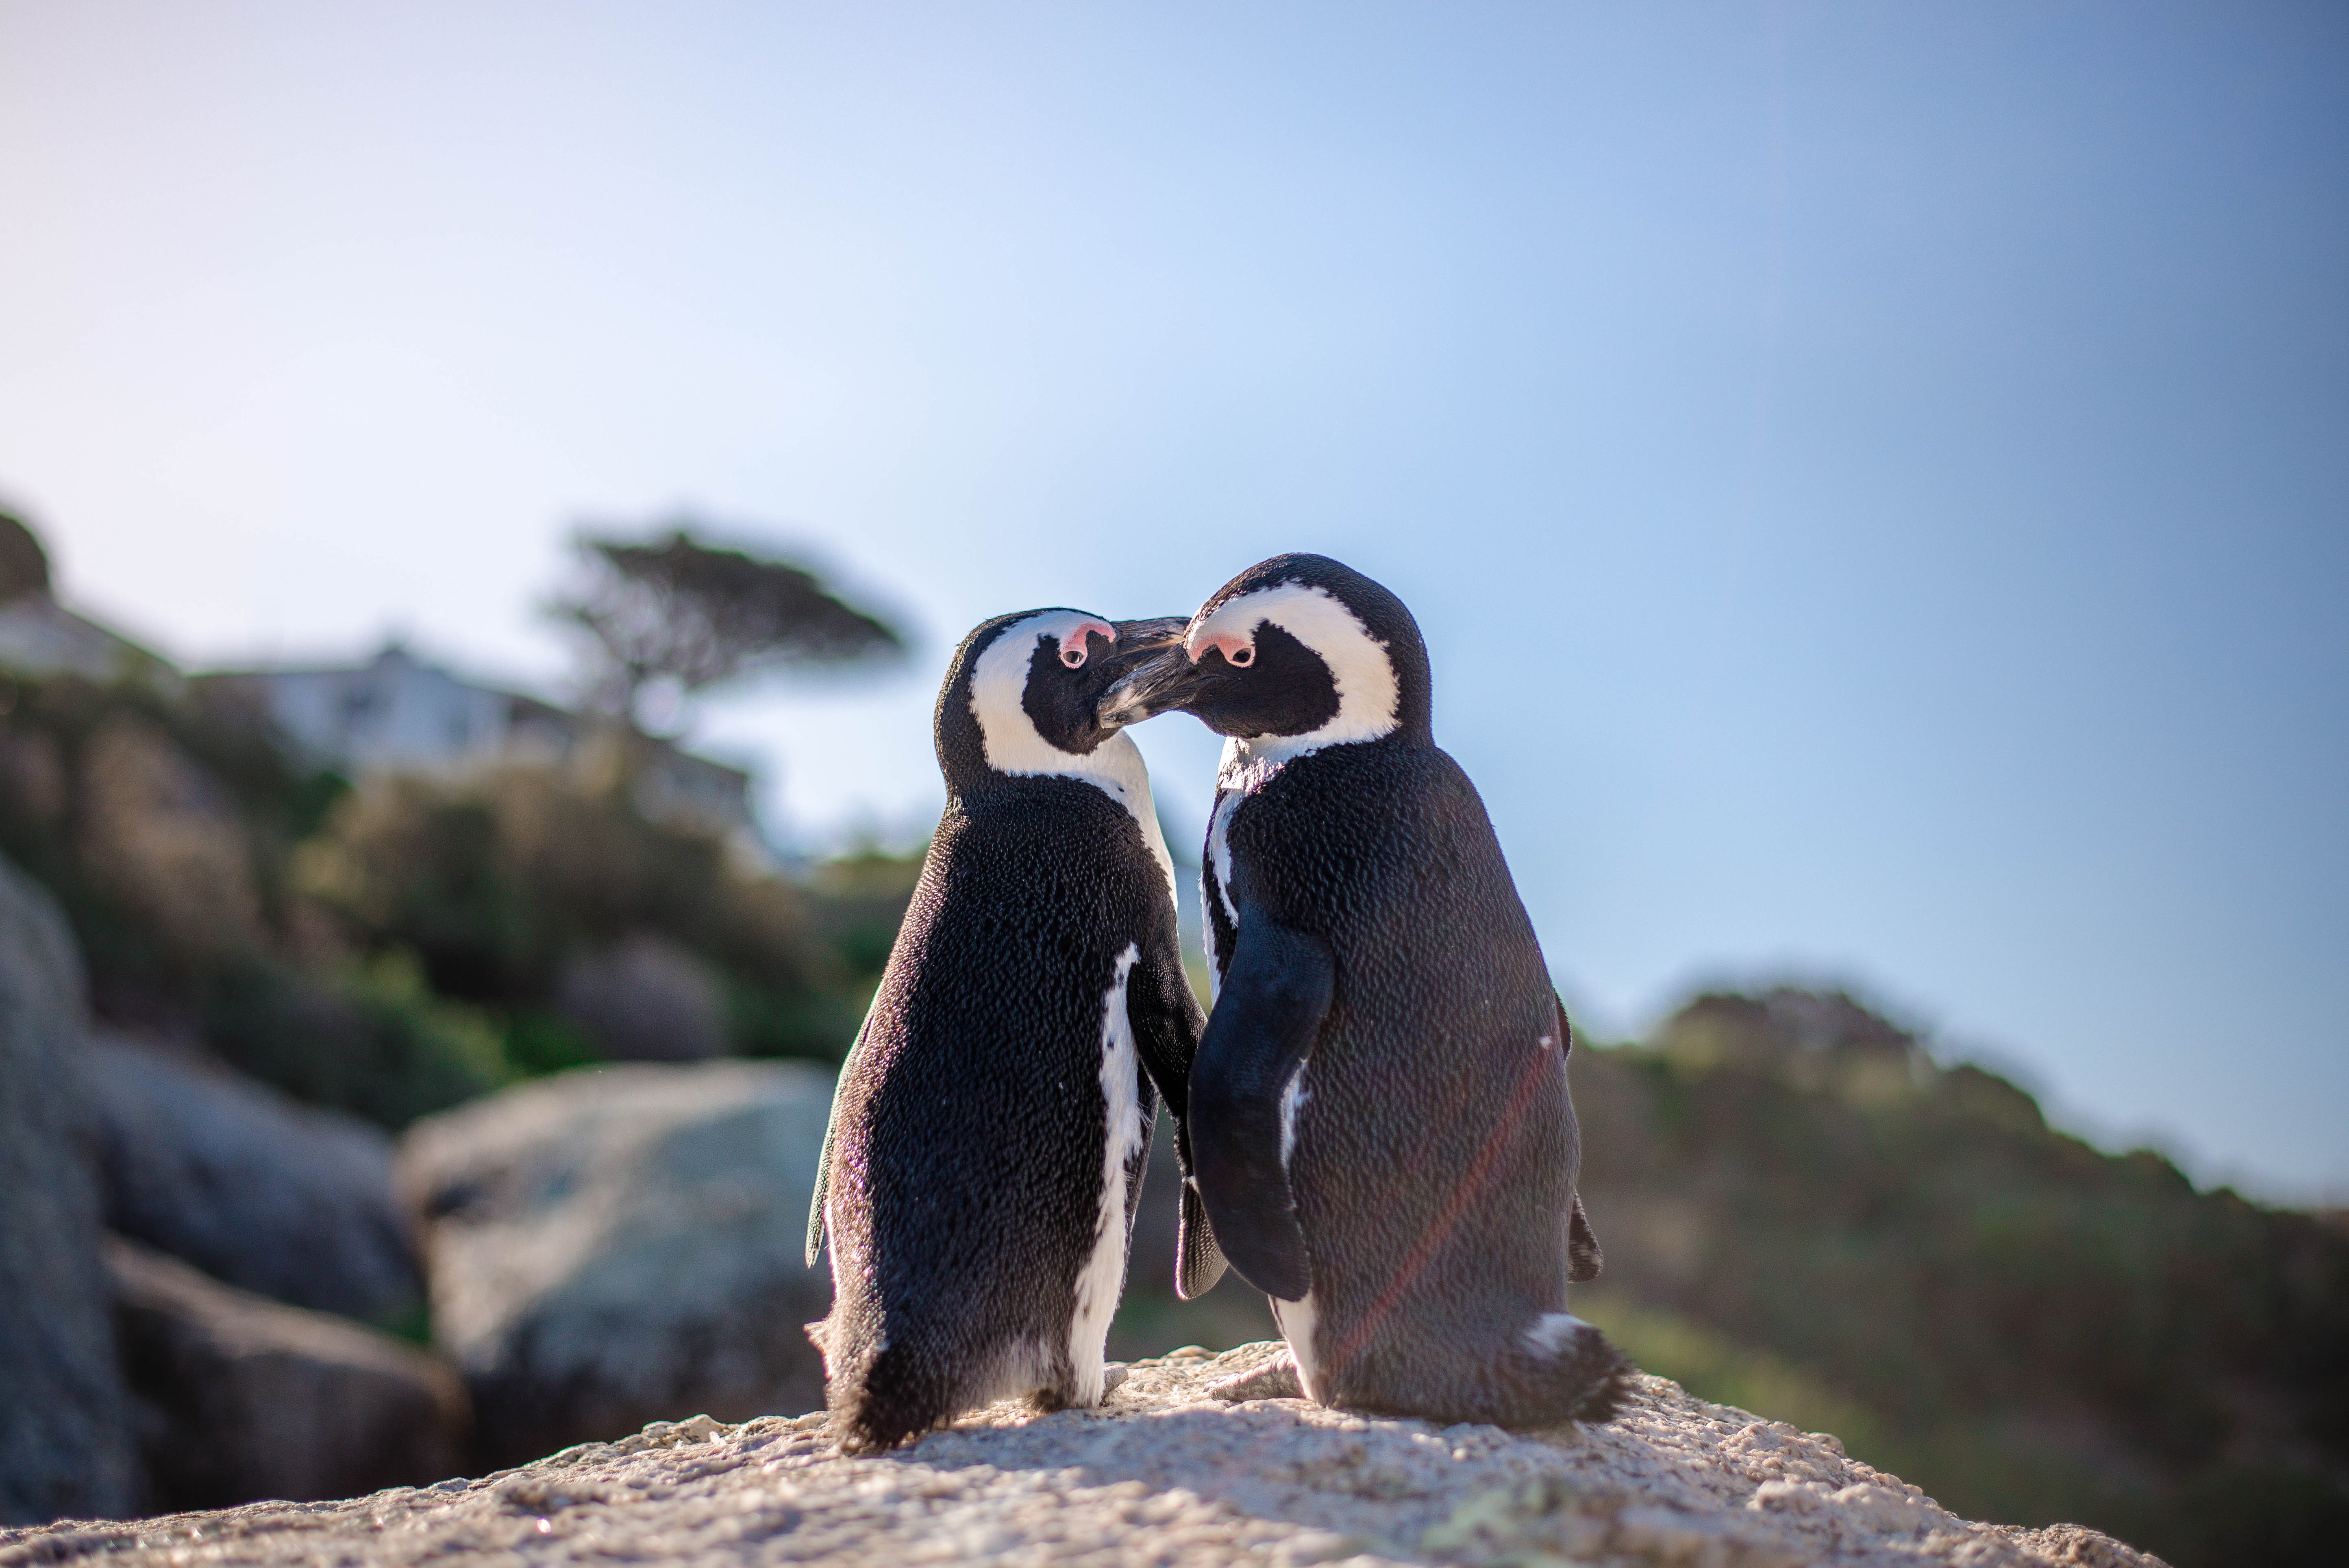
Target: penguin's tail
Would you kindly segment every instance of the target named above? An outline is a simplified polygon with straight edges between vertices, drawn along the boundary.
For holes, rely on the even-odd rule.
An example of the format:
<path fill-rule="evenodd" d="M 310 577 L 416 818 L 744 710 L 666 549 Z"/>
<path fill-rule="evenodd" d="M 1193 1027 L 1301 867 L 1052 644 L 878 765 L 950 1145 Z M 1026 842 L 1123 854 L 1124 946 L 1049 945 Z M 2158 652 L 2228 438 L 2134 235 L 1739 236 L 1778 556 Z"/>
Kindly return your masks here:
<path fill-rule="evenodd" d="M 1323 1398 L 1329 1403 L 1447 1422 L 1480 1422 L 1513 1428 L 1555 1426 L 1569 1421 L 1602 1423 L 1615 1417 L 1629 1392 L 1633 1365 L 1597 1327 L 1565 1312 L 1546 1313 L 1498 1344 L 1481 1336 L 1435 1347 L 1422 1344 L 1405 1359 L 1381 1358 L 1375 1367 L 1360 1364 L 1337 1373 Z"/>
<path fill-rule="evenodd" d="M 1636 1369 L 1629 1358 L 1594 1326 L 1563 1312 L 1541 1315 L 1521 1336 L 1516 1355 L 1503 1358 L 1504 1372 L 1515 1373 L 1526 1414 L 1497 1424 L 1533 1425 L 1567 1419 L 1600 1424 L 1614 1418 L 1630 1390 L 1629 1379 Z"/>
<path fill-rule="evenodd" d="M 828 1389 L 832 1429 L 843 1451 L 852 1454 L 875 1454 L 894 1448 L 906 1439 L 939 1426 L 956 1413 L 957 1402 L 948 1379 L 921 1358 L 885 1349 L 855 1376 L 836 1379 Z"/>
<path fill-rule="evenodd" d="M 891 1345 L 864 1316 L 837 1301 L 829 1315 L 803 1326 L 823 1359 L 829 1429 L 844 1452 L 862 1455 L 882 1452 L 936 1426 L 955 1412 L 955 1392 L 937 1358 L 920 1355 L 906 1344 Z"/>

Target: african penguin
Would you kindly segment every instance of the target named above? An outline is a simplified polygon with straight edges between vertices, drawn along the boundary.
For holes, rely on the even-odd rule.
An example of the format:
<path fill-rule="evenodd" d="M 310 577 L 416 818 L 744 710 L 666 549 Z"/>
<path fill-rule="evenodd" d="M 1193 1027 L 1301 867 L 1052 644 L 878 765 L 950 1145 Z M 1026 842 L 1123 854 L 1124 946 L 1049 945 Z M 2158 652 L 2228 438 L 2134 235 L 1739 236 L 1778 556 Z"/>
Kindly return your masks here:
<path fill-rule="evenodd" d="M 1230 1398 L 1272 1392 L 1289 1375 L 1317 1402 L 1437 1419 L 1526 1425 L 1611 1416 L 1630 1365 L 1599 1331 L 1567 1313 L 1567 1284 L 1596 1274 L 1599 1257 L 1576 1192 L 1579 1150 L 1566 1068 L 1570 1035 L 1537 941 L 1477 792 L 1433 737 L 1428 656 L 1414 620 L 1392 593 L 1333 560 L 1298 553 L 1268 560 L 1226 583 L 1193 618 L 1183 643 L 1133 670 L 1105 703 L 1108 717 L 1128 721 L 1179 707 L 1226 737 L 1203 869 L 1203 902 L 1216 998 L 1191 1071 L 1189 1130 L 1195 1181 L 1225 1256 L 1271 1297 L 1295 1364 L 1233 1388 Z"/>
<path fill-rule="evenodd" d="M 829 1315 L 808 1328 L 826 1361 L 827 1403 L 844 1448 L 878 1451 L 988 1401 L 1024 1395 L 1042 1408 L 1098 1404 L 1104 1396 L 1104 1339 L 1122 1289 L 1130 1233 L 1160 1087 L 1182 1128 L 1183 1086 L 1201 1022 L 1179 958 L 1172 871 L 1140 753 L 1118 727 L 1099 722 L 1097 702 L 1119 676 L 1181 634 L 1182 621 L 1112 623 L 1075 610 L 1048 609 L 987 621 L 958 647 L 935 710 L 935 738 L 948 799 L 876 995 L 841 1077 L 809 1220 L 808 1264 L 830 1240 L 835 1300 Z M 1195 1292 L 1213 1284 L 1223 1266 L 1187 1182 L 1179 1273 Z"/>

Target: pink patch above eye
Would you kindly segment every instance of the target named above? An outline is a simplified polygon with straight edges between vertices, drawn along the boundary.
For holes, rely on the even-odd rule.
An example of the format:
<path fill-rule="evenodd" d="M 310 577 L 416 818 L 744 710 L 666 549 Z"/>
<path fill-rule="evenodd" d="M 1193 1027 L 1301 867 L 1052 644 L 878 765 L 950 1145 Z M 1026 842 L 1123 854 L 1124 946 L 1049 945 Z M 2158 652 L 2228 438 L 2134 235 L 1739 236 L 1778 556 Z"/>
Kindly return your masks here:
<path fill-rule="evenodd" d="M 1194 634 L 1185 647 L 1192 662 L 1195 664 L 1210 651 L 1221 651 L 1228 662 L 1243 665 L 1252 661 L 1253 654 L 1251 638 L 1239 633 L 1218 631 L 1205 634 Z M 1245 660 L 1237 656 L 1243 654 L 1249 655 Z"/>
<path fill-rule="evenodd" d="M 1088 619 L 1079 623 L 1061 637 L 1060 646 L 1064 660 L 1081 664 L 1086 651 L 1087 634 L 1098 633 L 1112 643 L 1116 641 L 1118 634 L 1113 626 L 1104 621 Z"/>

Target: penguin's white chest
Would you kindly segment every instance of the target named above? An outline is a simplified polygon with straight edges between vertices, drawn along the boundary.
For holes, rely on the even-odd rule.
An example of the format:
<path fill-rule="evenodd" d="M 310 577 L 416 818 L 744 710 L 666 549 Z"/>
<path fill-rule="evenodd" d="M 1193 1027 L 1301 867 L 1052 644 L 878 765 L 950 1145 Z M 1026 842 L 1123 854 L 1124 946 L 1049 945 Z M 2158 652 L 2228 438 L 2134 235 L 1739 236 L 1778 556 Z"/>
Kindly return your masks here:
<path fill-rule="evenodd" d="M 1232 892 L 1233 863 L 1228 837 L 1235 816 L 1246 802 L 1275 778 L 1288 758 L 1286 753 L 1265 754 L 1266 741 L 1251 741 L 1227 738 L 1218 772 L 1218 796 L 1210 821 L 1205 868 L 1212 878 L 1214 896 L 1236 933 L 1239 917 Z M 1219 949 L 1213 920 L 1205 921 L 1211 997 L 1218 995 L 1225 956 Z"/>
<path fill-rule="evenodd" d="M 1103 996 L 1099 1078 L 1104 1102 L 1102 1174 L 1092 1247 L 1077 1278 L 1068 1346 L 1073 1382 L 1072 1402 L 1081 1407 L 1100 1403 L 1106 1336 L 1122 1292 L 1127 1249 L 1126 1221 L 1129 1167 L 1142 1150 L 1146 1136 L 1138 1099 L 1138 1057 L 1126 999 L 1132 969 L 1139 957 L 1138 944 L 1130 942 L 1115 962 L 1114 979 Z"/>

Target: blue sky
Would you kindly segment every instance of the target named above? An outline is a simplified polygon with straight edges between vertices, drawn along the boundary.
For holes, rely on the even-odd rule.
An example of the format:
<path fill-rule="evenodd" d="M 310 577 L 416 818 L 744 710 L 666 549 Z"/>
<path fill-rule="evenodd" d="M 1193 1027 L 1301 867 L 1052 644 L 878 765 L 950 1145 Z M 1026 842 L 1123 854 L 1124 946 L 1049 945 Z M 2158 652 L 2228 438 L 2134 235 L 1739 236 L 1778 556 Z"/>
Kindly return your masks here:
<path fill-rule="evenodd" d="M 1321 549 L 1387 582 L 1419 614 L 1436 663 L 1438 734 L 1481 785 L 1561 981 L 1602 1031 L 1634 1030 L 1699 980 L 1849 979 L 1961 1053 L 2008 1064 L 2075 1124 L 2282 1197 L 2349 1194 L 2349 13 L 2319 5 L 931 6 L 0 4 L 0 497 L 44 527 L 71 599 L 194 663 L 367 652 L 392 629 L 461 667 L 552 688 L 564 649 L 537 614 L 574 522 L 700 509 L 753 538 L 803 545 L 920 629 L 921 654 L 899 677 L 768 686 L 708 708 L 698 737 L 766 766 L 777 831 L 808 841 L 918 833 L 939 798 L 926 717 L 944 653 L 983 616 L 1051 603 L 1122 614 L 1181 613 L 1262 555 Z M 1178 833 L 1202 824 L 1214 744 L 1179 717 L 1138 731 Z"/>

